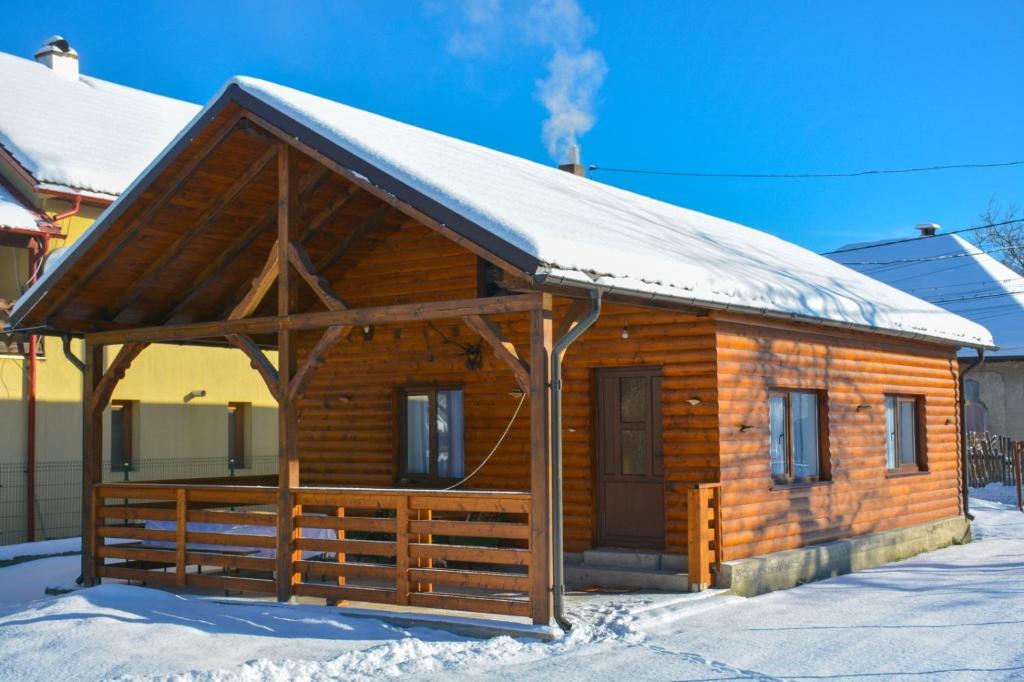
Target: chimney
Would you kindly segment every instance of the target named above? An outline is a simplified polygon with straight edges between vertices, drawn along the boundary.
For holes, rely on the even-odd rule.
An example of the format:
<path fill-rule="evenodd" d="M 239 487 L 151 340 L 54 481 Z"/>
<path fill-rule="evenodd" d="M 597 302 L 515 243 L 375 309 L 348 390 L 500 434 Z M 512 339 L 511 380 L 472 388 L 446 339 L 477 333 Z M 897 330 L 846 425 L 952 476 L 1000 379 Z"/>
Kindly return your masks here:
<path fill-rule="evenodd" d="M 57 75 L 68 80 L 77 82 L 79 77 L 79 55 L 62 36 L 54 35 L 45 40 L 43 44 L 35 53 L 35 60 L 51 69 Z"/>
<path fill-rule="evenodd" d="M 584 168 L 580 161 L 580 150 L 578 145 L 572 144 L 569 148 L 569 162 L 564 164 L 559 165 L 559 169 L 582 177 L 585 175 Z"/>
<path fill-rule="evenodd" d="M 941 229 L 939 224 L 932 223 L 928 223 L 926 224 L 919 224 L 915 227 L 919 232 L 921 237 L 933 237 Z"/>

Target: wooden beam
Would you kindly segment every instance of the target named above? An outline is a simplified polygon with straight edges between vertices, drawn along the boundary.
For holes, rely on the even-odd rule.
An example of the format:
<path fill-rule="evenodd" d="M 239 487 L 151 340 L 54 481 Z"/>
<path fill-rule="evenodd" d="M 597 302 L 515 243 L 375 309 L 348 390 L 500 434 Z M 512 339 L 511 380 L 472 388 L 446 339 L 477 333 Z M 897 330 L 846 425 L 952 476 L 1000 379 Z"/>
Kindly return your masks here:
<path fill-rule="evenodd" d="M 291 264 L 323 303 L 327 309 L 335 311 L 348 309 L 348 306 L 332 288 L 329 282 L 321 276 L 311 262 L 308 254 L 301 244 L 289 241 L 288 248 L 288 256 Z"/>
<path fill-rule="evenodd" d="M 277 216 L 276 202 L 263 216 L 248 229 L 226 250 L 217 256 L 196 278 L 196 283 L 184 292 L 172 309 L 163 311 L 155 317 L 163 324 L 176 320 L 195 299 L 222 275 L 227 266 L 259 236 L 275 224 Z M 321 185 L 331 174 L 327 168 L 319 167 L 302 178 L 300 184 L 300 202 L 304 203 Z"/>
<path fill-rule="evenodd" d="M 275 281 L 279 277 L 281 269 L 280 250 L 276 241 L 271 249 L 263 267 L 258 275 L 252 282 L 250 289 L 243 297 L 227 314 L 227 320 L 240 320 L 248 317 L 256 310 Z"/>
<path fill-rule="evenodd" d="M 212 155 L 235 129 L 242 113 L 238 113 L 227 120 L 212 136 L 190 161 L 174 174 L 165 190 L 159 193 L 155 199 L 145 204 L 144 210 L 117 235 L 102 243 L 102 254 L 75 282 L 69 282 L 66 290 L 55 298 L 49 307 L 50 315 L 56 314 L 72 295 L 77 292 L 107 265 L 122 249 L 135 234 L 139 228 L 152 220 L 191 177 L 193 172 Z"/>
<path fill-rule="evenodd" d="M 300 580 L 300 576 L 295 570 L 295 563 L 301 559 L 301 552 L 297 550 L 296 541 L 300 532 L 295 525 L 295 517 L 301 513 L 301 507 L 293 503 L 292 490 L 300 485 L 298 450 L 298 418 L 296 402 L 291 399 L 289 391 L 297 361 L 296 332 L 283 326 L 278 329 L 279 425 L 278 520 L 276 550 L 276 588 L 278 601 L 291 600 L 294 587 Z M 286 318 L 296 309 L 298 294 L 297 281 L 289 264 L 289 248 L 297 230 L 296 217 L 298 210 L 298 176 L 296 171 L 298 154 L 287 145 L 281 143 L 278 155 L 278 210 L 276 251 L 279 268 L 277 280 L 278 318 Z"/>
<path fill-rule="evenodd" d="M 212 206 L 199 217 L 193 228 L 180 235 L 171 246 L 164 250 L 159 257 L 149 265 L 144 272 L 125 288 L 123 292 L 113 303 L 106 307 L 102 316 L 109 319 L 114 319 L 158 280 L 170 262 L 176 258 L 191 244 L 194 239 L 203 234 L 208 226 L 217 221 L 236 198 L 247 187 L 264 171 L 277 152 L 276 147 L 272 145 L 266 149 L 232 185 L 220 195 Z"/>
<path fill-rule="evenodd" d="M 294 402 L 301 397 L 317 368 L 324 363 L 326 353 L 343 335 L 350 327 L 337 326 L 328 328 L 321 336 L 318 342 L 311 350 L 303 363 L 294 374 L 289 386 L 289 399 Z"/>
<path fill-rule="evenodd" d="M 276 126 L 262 118 L 247 111 L 247 118 L 269 131 L 284 142 L 295 147 L 333 171 L 389 205 L 475 254 L 492 262 L 508 272 L 522 274 L 521 270 L 504 259 L 492 253 L 421 211 L 368 181 L 365 177 L 337 163 L 329 157 L 285 132 Z"/>
<path fill-rule="evenodd" d="M 353 244 L 366 233 L 369 228 L 377 225 L 393 211 L 392 207 L 384 205 L 373 212 L 360 223 L 343 239 L 339 241 L 325 254 L 318 260 L 315 267 L 318 272 L 324 272 L 336 261 L 349 251 Z"/>
<path fill-rule="evenodd" d="M 123 345 L 116 356 L 93 389 L 88 406 L 91 411 L 101 413 L 108 403 L 117 385 L 123 378 L 127 370 L 136 357 L 150 344 L 146 342 L 130 342 Z"/>
<path fill-rule="evenodd" d="M 85 587 L 96 584 L 97 541 L 96 526 L 97 519 L 96 512 L 95 486 L 102 481 L 103 432 L 102 423 L 102 410 L 97 411 L 92 408 L 95 390 L 103 376 L 104 347 L 86 343 L 84 349 L 85 367 L 83 379 L 82 511 L 81 515 L 82 533 L 81 578 Z"/>
<path fill-rule="evenodd" d="M 311 237 L 318 233 L 322 227 L 334 218 L 340 210 L 348 204 L 361 190 L 357 185 L 349 185 L 347 191 L 338 195 L 333 202 L 321 210 L 298 235 L 297 240 L 299 243 L 303 243 Z M 300 191 L 300 201 L 304 202 Z"/>
<path fill-rule="evenodd" d="M 551 501 L 552 484 L 551 465 L 552 426 L 551 421 L 551 388 L 548 376 L 548 371 L 553 345 L 552 296 L 543 293 L 540 307 L 531 313 L 530 406 L 531 449 L 530 466 L 531 477 L 530 520 L 530 569 L 530 611 L 534 624 L 549 625 L 552 615 L 552 589 L 551 536 L 552 532 Z"/>
<path fill-rule="evenodd" d="M 554 339 L 562 339 L 582 318 L 587 312 L 587 301 L 584 299 L 574 299 L 566 313 L 557 326 L 554 333 Z"/>
<path fill-rule="evenodd" d="M 277 370 L 263 352 L 250 337 L 239 334 L 227 334 L 226 338 L 230 344 L 243 351 L 250 359 L 252 368 L 258 372 L 266 384 L 269 391 L 276 401 L 280 401 L 280 389 L 279 374 Z"/>
<path fill-rule="evenodd" d="M 463 317 L 464 322 L 474 331 L 482 337 L 492 348 L 496 357 L 506 364 L 512 371 L 516 380 L 523 392 L 529 394 L 530 390 L 530 366 L 520 355 L 512 343 L 507 338 L 498 326 L 487 318 L 477 315 Z"/>
<path fill-rule="evenodd" d="M 239 334 L 275 333 L 283 329 L 296 331 L 318 329 L 335 326 L 357 326 L 460 318 L 472 315 L 485 315 L 531 311 L 537 309 L 544 294 L 519 294 L 519 295 L 478 298 L 351 309 L 338 311 L 322 311 L 290 315 L 283 317 L 262 317 L 95 332 L 84 336 L 92 344 L 109 344 L 136 341 L 160 342 L 193 340 Z"/>

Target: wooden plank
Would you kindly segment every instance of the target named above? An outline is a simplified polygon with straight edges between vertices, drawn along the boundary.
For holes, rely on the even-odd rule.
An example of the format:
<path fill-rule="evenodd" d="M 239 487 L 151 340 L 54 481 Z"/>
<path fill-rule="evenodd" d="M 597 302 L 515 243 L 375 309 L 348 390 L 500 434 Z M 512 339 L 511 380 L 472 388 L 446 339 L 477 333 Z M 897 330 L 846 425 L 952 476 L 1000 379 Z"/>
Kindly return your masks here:
<path fill-rule="evenodd" d="M 349 185 L 346 191 L 338 194 L 332 202 L 311 219 L 298 235 L 298 242 L 301 244 L 319 232 L 323 226 L 330 222 L 361 190 L 358 186 Z M 300 189 L 300 203 L 305 205 L 305 200 Z"/>
<path fill-rule="evenodd" d="M 279 276 L 281 268 L 280 250 L 276 241 L 271 248 L 263 266 L 257 276 L 252 280 L 251 287 L 238 303 L 234 305 L 226 315 L 228 320 L 237 320 L 247 318 L 256 310 Z"/>
<path fill-rule="evenodd" d="M 394 580 L 396 575 L 396 569 L 394 565 L 353 562 L 342 563 L 322 561 L 299 560 L 296 564 L 296 568 L 304 574 L 329 576 L 342 578 L 349 577 L 355 577 L 388 580 Z"/>
<path fill-rule="evenodd" d="M 116 544 L 102 547 L 97 553 L 100 558 L 109 558 L 153 562 L 174 566 L 176 561 L 176 552 L 174 548 L 162 549 L 147 548 Z"/>
<path fill-rule="evenodd" d="M 236 533 L 196 532 L 190 530 L 187 534 L 187 540 L 190 545 L 196 544 L 254 548 L 276 548 L 276 540 L 274 536 Z"/>
<path fill-rule="evenodd" d="M 275 581 L 267 579 L 220 575 L 198 574 L 188 574 L 186 580 L 186 584 L 191 587 L 197 587 L 230 590 L 259 593 L 273 594 L 275 590 Z"/>
<path fill-rule="evenodd" d="M 352 309 L 341 311 L 322 311 L 289 315 L 281 317 L 262 317 L 104 331 L 86 334 L 86 341 L 92 344 L 181 341 L 225 336 L 232 334 L 272 333 L 281 330 L 299 331 L 337 326 L 356 326 L 459 318 L 476 314 L 482 315 L 524 312 L 537 308 L 541 299 L 536 294 L 516 294 L 516 295 L 392 305 Z"/>
<path fill-rule="evenodd" d="M 531 551 L 523 549 L 498 548 L 432 544 L 410 543 L 410 556 L 414 558 L 424 558 L 492 564 L 505 564 L 521 566 L 530 566 Z"/>
<path fill-rule="evenodd" d="M 176 579 L 174 573 L 167 573 L 160 571 L 155 571 L 132 568 L 125 568 L 116 565 L 112 566 L 100 566 L 97 570 L 97 575 L 103 577 L 147 583 L 173 585 Z"/>
<path fill-rule="evenodd" d="M 367 532 L 390 533 L 395 533 L 395 519 L 348 516 L 321 516 L 309 514 L 304 514 L 297 517 L 296 525 L 301 528 L 311 528 L 334 529 L 343 531 L 348 530 Z M 341 508 L 343 513 L 345 508 Z"/>
<path fill-rule="evenodd" d="M 101 316 L 107 319 L 114 319 L 158 281 L 170 263 L 187 249 L 194 239 L 203 234 L 209 225 L 217 221 L 245 188 L 249 186 L 266 168 L 276 154 L 276 146 L 271 145 L 225 190 L 216 199 L 212 206 L 205 211 L 195 222 L 194 226 L 182 234 L 153 261 L 140 276 L 125 287 L 124 292 L 112 303 L 105 308 Z"/>
<path fill-rule="evenodd" d="M 422 510 L 415 510 L 417 522 L 429 522 L 433 517 L 433 512 L 430 510 Z M 414 537 L 413 541 L 418 543 L 433 544 L 433 535 L 428 533 L 419 533 Z M 414 561 L 417 568 L 433 568 L 433 560 L 429 558 L 418 558 Z M 433 591 L 433 585 L 429 582 L 416 582 L 416 592 L 429 592 Z"/>
<path fill-rule="evenodd" d="M 264 571 L 272 573 L 275 568 L 275 562 L 273 558 L 212 553 L 207 551 L 194 550 L 186 552 L 186 563 L 190 565 L 205 566 L 214 566 L 240 570 Z"/>
<path fill-rule="evenodd" d="M 97 495 L 95 486 L 102 481 L 103 426 L 102 421 L 102 413 L 90 409 L 94 392 L 103 375 L 103 347 L 86 343 L 84 350 L 85 369 L 83 375 L 82 411 L 83 417 L 82 506 L 81 516 L 82 556 L 81 577 L 85 586 L 90 586 L 96 583 L 96 548 L 104 541 L 96 536 L 95 529 L 99 519 L 98 510 L 103 501 Z"/>
<path fill-rule="evenodd" d="M 530 389 L 529 382 L 530 370 L 529 365 L 520 355 L 513 345 L 497 325 L 487 318 L 477 315 L 463 317 L 464 322 L 484 340 L 491 346 L 496 357 L 507 365 L 512 371 L 517 383 L 522 391 L 528 394 Z"/>
<path fill-rule="evenodd" d="M 176 520 L 176 513 L 174 509 L 164 509 L 129 506 L 120 507 L 110 506 L 102 506 L 97 508 L 96 517 L 100 519 L 121 519 L 141 521 L 157 520 L 172 521 Z"/>
<path fill-rule="evenodd" d="M 341 490 L 327 491 L 320 490 L 298 489 L 293 492 L 298 504 L 313 506 L 343 506 L 349 509 L 394 509 L 399 495 L 383 495 L 377 496 L 372 493 L 354 492 L 350 493 Z"/>
<path fill-rule="evenodd" d="M 520 616 L 527 617 L 531 616 L 531 604 L 526 601 L 508 600 L 435 593 L 421 593 L 410 595 L 410 604 L 414 606 L 448 610 L 477 612 L 510 616 Z"/>
<path fill-rule="evenodd" d="M 411 494 L 409 504 L 412 509 L 430 509 L 436 511 L 455 511 L 527 514 L 531 510 L 529 497 L 523 498 L 483 498 L 474 496 L 446 495 Z"/>
<path fill-rule="evenodd" d="M 175 553 L 176 583 L 182 587 L 185 583 L 186 565 L 185 561 L 186 553 L 187 519 L 187 491 L 183 489 L 178 489 L 176 497 Z"/>
<path fill-rule="evenodd" d="M 416 533 L 485 538 L 518 539 L 528 540 L 530 535 L 529 525 L 523 524 L 487 522 L 436 520 L 427 521 L 412 520 L 410 524 L 410 531 Z"/>
<path fill-rule="evenodd" d="M 385 205 L 380 207 L 364 219 L 356 226 L 344 238 L 337 241 L 316 263 L 316 271 L 324 272 L 347 253 L 357 241 L 361 238 L 372 228 L 379 228 L 382 221 L 390 215 L 391 207 Z"/>
<path fill-rule="evenodd" d="M 327 553 L 339 553 L 389 557 L 395 556 L 396 552 L 395 543 L 386 541 L 360 540 L 346 539 L 342 540 L 319 538 L 297 538 L 295 542 L 297 550 Z"/>
<path fill-rule="evenodd" d="M 410 573 L 410 580 L 432 583 L 454 587 L 528 592 L 530 587 L 530 581 L 527 575 L 492 572 L 460 570 L 451 570 L 436 568 L 411 568 Z"/>
<path fill-rule="evenodd" d="M 552 617 L 551 510 L 551 400 L 548 374 L 553 344 L 553 300 L 549 294 L 543 294 L 542 305 L 531 313 L 530 328 L 531 369 L 530 382 L 530 473 L 531 481 L 529 558 L 531 583 L 530 596 L 531 618 L 535 624 L 548 625 Z"/>
<path fill-rule="evenodd" d="M 188 520 L 198 522 L 220 524 L 269 526 L 276 526 L 276 514 L 268 512 L 211 511 L 190 510 L 188 514 Z"/>
<path fill-rule="evenodd" d="M 409 603 L 410 584 L 409 577 L 410 562 L 409 547 L 409 498 L 405 497 L 400 500 L 396 510 L 396 540 L 395 544 L 396 558 L 396 604 L 405 605 Z"/>
<path fill-rule="evenodd" d="M 280 402 L 280 383 L 278 371 L 256 343 L 250 337 L 240 334 L 228 334 L 224 337 L 232 345 L 245 353 L 250 358 L 250 366 L 259 373 L 266 385 L 271 395 L 276 401 Z"/>
<path fill-rule="evenodd" d="M 322 277 L 317 269 L 312 263 L 308 254 L 300 243 L 292 241 L 288 245 L 288 256 L 291 264 L 328 310 L 345 310 L 350 308 L 345 302 L 334 290 L 326 279 Z"/>
<path fill-rule="evenodd" d="M 688 529 L 688 574 L 689 590 L 694 591 L 700 591 L 708 588 L 711 584 L 708 529 L 709 531 L 707 490 L 700 487 L 694 487 L 687 491 Z"/>
<path fill-rule="evenodd" d="M 364 587 L 355 587 L 348 585 L 342 586 L 323 583 L 299 583 L 294 586 L 294 593 L 299 596 L 316 597 L 338 602 L 346 600 L 365 602 L 395 604 L 395 591 L 391 589 Z"/>
<path fill-rule="evenodd" d="M 159 530 L 142 528 L 131 526 L 114 525 L 110 526 L 100 525 L 96 530 L 98 536 L 104 538 L 127 539 L 150 541 L 155 541 L 174 542 L 176 538 L 176 532 L 173 530 Z"/>

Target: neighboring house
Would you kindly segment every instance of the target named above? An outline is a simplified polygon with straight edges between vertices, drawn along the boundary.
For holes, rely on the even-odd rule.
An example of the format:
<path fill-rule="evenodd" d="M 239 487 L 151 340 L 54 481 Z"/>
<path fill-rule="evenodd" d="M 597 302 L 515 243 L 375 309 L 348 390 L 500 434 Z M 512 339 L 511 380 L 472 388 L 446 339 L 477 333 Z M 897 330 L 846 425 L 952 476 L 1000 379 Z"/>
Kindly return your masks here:
<path fill-rule="evenodd" d="M 78 54 L 57 36 L 47 41 L 32 61 L 0 52 L 0 320 L 37 272 L 49 270 L 66 249 L 80 239 L 104 210 L 198 112 L 198 106 L 78 74 Z M 271 397 L 241 358 L 221 350 L 165 347 L 139 362 L 139 372 L 120 386 L 106 415 L 108 476 L 141 478 L 180 477 L 196 472 L 228 475 L 229 423 L 238 424 L 238 436 L 231 439 L 240 459 L 239 468 L 274 452 L 277 426 Z M 81 453 L 81 372 L 63 355 L 61 338 L 39 337 L 37 348 L 26 335 L 0 335 L 0 433 L 0 544 L 77 533 L 80 487 L 76 480 Z"/>
<path fill-rule="evenodd" d="M 922 238 L 851 244 L 830 255 L 836 261 L 987 327 L 992 333 L 999 350 L 986 352 L 984 363 L 965 375 L 966 425 L 969 431 L 986 431 L 1017 440 L 1024 440 L 1024 278 L 960 234 L 941 234 L 935 225 L 923 225 L 918 228 Z M 972 349 L 960 351 L 960 361 L 963 368 L 976 361 L 977 355 Z"/>
<path fill-rule="evenodd" d="M 519 614 L 545 624 L 558 609 L 562 546 L 576 581 L 613 585 L 643 577 L 656 584 L 686 566 L 689 585 L 698 590 L 714 580 L 748 594 L 867 566 L 964 538 L 968 528 L 960 487 L 958 347 L 991 347 L 991 335 L 981 326 L 771 235 L 265 81 L 239 77 L 230 82 L 71 251 L 18 301 L 13 325 L 84 337 L 88 381 L 84 468 L 89 482 L 98 478 L 100 412 L 122 372 L 130 382 L 152 341 L 235 346 L 250 358 L 279 401 L 279 488 L 96 484 L 85 529 L 84 580 L 109 577 L 306 596 Z M 251 552 L 225 557 L 188 539 L 205 524 L 230 520 L 274 536 L 208 536 Z M 157 539 L 178 545 L 137 549 L 107 544 L 114 537 Z M 192 572 L 199 565 L 245 567 L 245 577 Z M 97 364 L 105 346 L 125 343 L 108 372 Z M 154 530 L 122 530 L 125 517 Z M 119 509 L 122 498 L 157 501 Z M 279 350 L 277 370 L 260 349 Z"/>

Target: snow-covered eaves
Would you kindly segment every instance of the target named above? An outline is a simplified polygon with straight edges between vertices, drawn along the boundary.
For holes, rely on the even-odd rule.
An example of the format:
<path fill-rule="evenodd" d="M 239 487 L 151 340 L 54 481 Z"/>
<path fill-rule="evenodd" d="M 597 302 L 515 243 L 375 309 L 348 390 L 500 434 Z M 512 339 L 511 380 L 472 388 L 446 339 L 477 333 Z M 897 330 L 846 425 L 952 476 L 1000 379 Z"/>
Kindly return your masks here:
<path fill-rule="evenodd" d="M 939 235 L 915 239 L 848 244 L 829 256 L 834 260 L 986 327 L 991 331 L 998 349 L 987 354 L 994 358 L 1024 357 L 1024 278 L 991 255 L 958 234 Z M 969 351 L 961 351 L 965 355 L 974 355 Z"/>
<path fill-rule="evenodd" d="M 120 194 L 192 118 L 200 110 L 197 105 L 85 76 L 74 81 L 61 77 L 42 64 L 0 52 L 0 145 L 44 190 L 48 187 L 65 194 L 88 194 L 95 198 L 108 201 Z"/>
<path fill-rule="evenodd" d="M 97 241 L 120 214 L 215 112 L 231 100 L 385 191 L 529 275 L 551 283 L 613 289 L 639 298 L 672 300 L 710 309 L 723 309 L 933 341 L 953 346 L 992 346 L 991 334 L 982 326 L 764 232 L 587 179 L 548 166 L 403 123 L 290 88 L 249 77 L 235 77 L 123 195 L 58 268 L 48 273 L 21 299 L 11 318 L 16 321 L 24 317 L 54 279 Z"/>
<path fill-rule="evenodd" d="M 0 232 L 17 232 L 29 234 L 37 234 L 52 233 L 58 231 L 45 215 L 35 210 L 17 197 L 0 182 Z"/>

